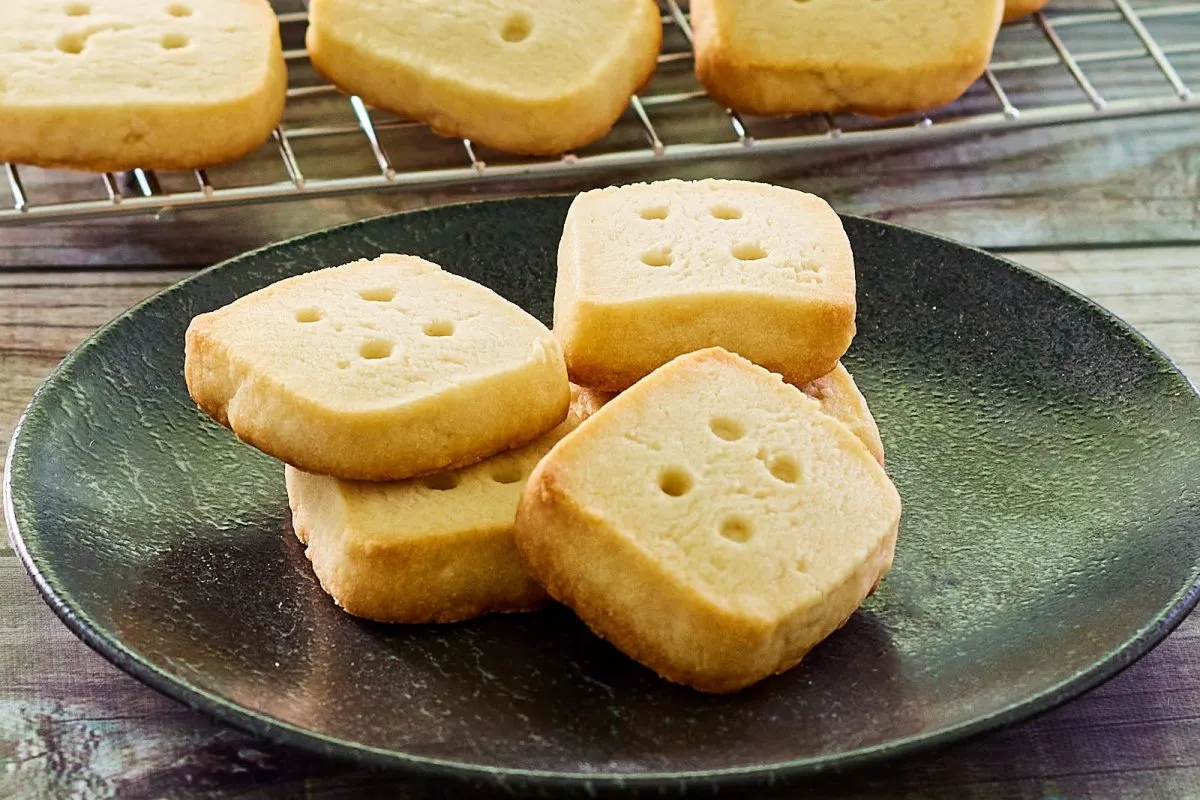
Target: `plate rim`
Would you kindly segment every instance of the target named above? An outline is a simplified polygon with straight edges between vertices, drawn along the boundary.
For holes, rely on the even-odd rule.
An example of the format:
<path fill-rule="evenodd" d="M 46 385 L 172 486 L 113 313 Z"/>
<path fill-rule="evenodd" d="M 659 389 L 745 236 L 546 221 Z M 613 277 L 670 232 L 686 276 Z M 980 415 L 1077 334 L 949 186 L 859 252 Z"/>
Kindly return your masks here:
<path fill-rule="evenodd" d="M 12 548 L 44 601 L 67 628 L 96 653 L 151 689 L 221 722 L 282 746 L 297 748 L 339 761 L 392 769 L 419 778 L 487 781 L 492 785 L 510 789 L 535 786 L 561 790 L 634 789 L 666 789 L 708 784 L 731 788 L 748 788 L 850 771 L 909 755 L 928 752 L 1042 715 L 1108 681 L 1138 661 L 1174 631 L 1200 601 L 1200 559 L 1191 569 L 1191 582 L 1173 594 L 1172 601 L 1128 639 L 1088 667 L 1046 689 L 989 714 L 950 727 L 832 754 L 743 767 L 646 773 L 578 772 L 501 767 L 412 754 L 331 737 L 258 712 L 172 675 L 138 654 L 71 607 L 29 552 L 19 523 L 13 467 L 18 450 L 25 450 L 25 425 L 43 396 L 83 354 L 144 307 L 213 272 L 226 269 L 261 252 L 357 227 L 454 208 L 503 205 L 569 199 L 574 193 L 554 193 L 509 198 L 459 202 L 383 214 L 315 230 L 243 252 L 196 272 L 140 301 L 97 329 L 66 355 L 41 382 L 14 427 L 5 460 L 3 491 L 4 515 Z M 1025 278 L 1063 293 L 1112 324 L 1165 366 L 1200 400 L 1200 391 L 1182 370 L 1149 339 L 1111 311 L 1059 281 L 1000 255 L 944 236 L 889 222 L 856 215 L 838 214 L 841 218 L 929 238 L 982 255 Z"/>

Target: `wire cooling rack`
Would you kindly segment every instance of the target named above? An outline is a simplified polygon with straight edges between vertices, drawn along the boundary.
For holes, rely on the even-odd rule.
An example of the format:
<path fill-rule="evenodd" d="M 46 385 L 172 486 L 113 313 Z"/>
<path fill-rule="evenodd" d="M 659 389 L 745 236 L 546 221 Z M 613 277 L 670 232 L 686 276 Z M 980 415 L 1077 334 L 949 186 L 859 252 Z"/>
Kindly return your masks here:
<path fill-rule="evenodd" d="M 79 219 L 381 191 L 427 189 L 502 180 L 508 183 L 702 159 L 775 155 L 837 147 L 911 144 L 937 138 L 978 134 L 991 131 L 1200 109 L 1200 101 L 1187 84 L 1200 85 L 1200 3 L 1132 3 L 1127 0 L 1054 0 L 1050 11 L 1002 29 L 989 69 L 961 100 L 935 112 L 881 121 L 852 115 L 818 115 L 780 119 L 753 119 L 722 108 L 708 98 L 692 76 L 691 32 L 686 13 L 676 0 L 663 0 L 664 46 L 655 77 L 608 136 L 584 149 L 553 158 L 524 158 L 486 150 L 469 141 L 440 138 L 423 125 L 369 108 L 358 98 L 341 95 L 313 71 L 302 44 L 307 18 L 301 0 L 275 0 L 289 69 L 288 109 L 269 146 L 233 165 L 187 173 L 156 173 L 146 170 L 96 176 L 40 170 L 15 164 L 0 164 L 0 226 L 51 220 Z"/>

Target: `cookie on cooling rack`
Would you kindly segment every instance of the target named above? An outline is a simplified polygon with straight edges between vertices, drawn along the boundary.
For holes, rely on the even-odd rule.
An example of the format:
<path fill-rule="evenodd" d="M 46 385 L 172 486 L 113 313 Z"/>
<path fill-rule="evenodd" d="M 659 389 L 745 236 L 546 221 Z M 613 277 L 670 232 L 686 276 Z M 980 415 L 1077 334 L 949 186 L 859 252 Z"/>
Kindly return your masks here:
<path fill-rule="evenodd" d="M 115 171 L 138 167 L 169 170 L 199 168 L 235 160 L 262 145 L 280 120 L 285 100 L 287 79 L 276 17 L 267 0 L 44 0 L 0 2 L 0 161 L 100 171 Z"/>
<path fill-rule="evenodd" d="M 555 154 L 587 144 L 605 135 L 622 113 L 634 93 L 648 81 L 655 68 L 662 35 L 660 12 L 654 0 L 591 0 L 585 3 L 562 3 L 557 0 L 458 0 L 450 4 L 397 0 L 384 4 L 362 0 L 311 0 L 307 45 L 313 65 L 336 85 L 378 107 L 427 123 L 439 134 L 467 138 L 501 150 L 527 154 Z"/>
<path fill-rule="evenodd" d="M 1047 5 L 1048 0 L 1006 0 L 1003 21 L 1005 23 L 1009 23 L 1015 21 L 1040 10 Z"/>
<path fill-rule="evenodd" d="M 958 0 L 953 6 L 921 0 L 892 0 L 884 4 L 850 0 L 799 2 L 795 0 L 691 0 L 691 23 L 694 30 L 697 77 L 712 97 L 738 111 L 762 115 L 826 112 L 852 112 L 888 116 L 936 108 L 957 99 L 986 69 L 1003 11 L 1004 0 Z"/>

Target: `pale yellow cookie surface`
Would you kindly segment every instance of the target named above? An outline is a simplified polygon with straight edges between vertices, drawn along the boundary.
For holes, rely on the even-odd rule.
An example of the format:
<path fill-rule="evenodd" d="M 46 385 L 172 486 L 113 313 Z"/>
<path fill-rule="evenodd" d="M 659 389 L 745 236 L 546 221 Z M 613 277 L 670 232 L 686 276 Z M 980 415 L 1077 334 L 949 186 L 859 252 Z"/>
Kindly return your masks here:
<path fill-rule="evenodd" d="M 1047 5 L 1047 0 L 1006 0 L 1003 21 L 1007 23 L 1013 22 L 1042 9 Z"/>
<path fill-rule="evenodd" d="M 865 398 L 850 374 L 840 362 L 832 372 L 799 387 L 805 394 L 821 403 L 822 410 L 847 426 L 863 443 L 879 463 L 883 465 L 885 458 L 883 444 L 876 424 Z M 617 394 L 571 385 L 571 411 L 581 420 L 589 417 L 614 398 Z"/>
<path fill-rule="evenodd" d="M 311 0 L 307 43 L 313 64 L 335 84 L 377 106 L 428 123 L 436 132 L 519 153 L 552 154 L 579 147 L 604 135 L 624 111 L 632 94 L 647 82 L 655 67 L 663 30 L 654 0 L 591 0 L 583 4 L 553 0 Z"/>
<path fill-rule="evenodd" d="M 362 480 L 394 480 L 465 465 L 529 441 L 563 421 L 570 399 L 562 352 L 550 332 L 533 317 L 487 288 L 413 256 L 388 255 L 286 279 L 193 320 L 186 335 L 185 374 L 190 394 L 200 407 L 248 443 L 304 471 Z"/>
<path fill-rule="evenodd" d="M 548 599 L 529 575 L 513 543 L 513 523 L 523 486 L 537 461 L 577 423 L 572 416 L 560 426 L 523 447 L 490 458 L 466 468 L 398 482 L 366 483 L 308 474 L 287 466 L 286 481 L 294 528 L 324 589 L 348 613 L 378 621 L 411 623 L 459 621 L 492 612 L 535 610 Z"/>
<path fill-rule="evenodd" d="M 802 3 L 796 0 L 691 0 L 691 21 L 694 28 L 697 77 L 713 98 L 737 110 L 760 115 L 849 111 L 885 116 L 932 109 L 957 99 L 986 69 L 1003 10 L 1004 0 L 826 0 Z"/>
<path fill-rule="evenodd" d="M 267 0 L 7 0 L 0 4 L 0 161 L 104 171 L 142 168 L 172 170 L 206 167 L 239 158 L 263 144 L 279 121 L 285 101 L 286 73 L 276 17 Z"/>
<path fill-rule="evenodd" d="M 736 355 L 715 348 L 679 357 L 609 402 L 551 450 L 530 476 L 517 514 L 516 541 L 533 574 L 554 598 L 570 606 L 593 630 L 668 679 L 711 692 L 732 692 L 792 666 L 851 615 L 891 566 L 900 516 L 900 499 L 889 478 L 859 438 L 797 389 Z"/>
<path fill-rule="evenodd" d="M 553 331 L 563 345 L 572 381 L 596 390 L 619 391 L 678 355 L 714 345 L 732 350 L 800 385 L 830 372 L 848 347 L 855 332 L 855 283 L 852 251 L 838 216 L 822 198 L 769 184 L 725 180 L 667 181 L 589 191 L 577 196 L 568 213 L 559 250 Z"/>

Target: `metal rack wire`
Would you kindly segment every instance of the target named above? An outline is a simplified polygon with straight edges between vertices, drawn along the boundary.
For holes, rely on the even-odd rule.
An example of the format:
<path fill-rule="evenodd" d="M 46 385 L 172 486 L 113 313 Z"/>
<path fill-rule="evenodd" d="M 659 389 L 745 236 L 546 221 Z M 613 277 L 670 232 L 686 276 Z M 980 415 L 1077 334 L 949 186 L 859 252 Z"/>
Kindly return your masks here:
<path fill-rule="evenodd" d="M 962 100 L 930 114 L 883 121 L 851 116 L 822 115 L 775 120 L 748 119 L 714 104 L 691 78 L 691 29 L 678 0 L 663 0 L 664 46 L 655 80 L 642 95 L 633 97 L 624 120 L 598 145 L 554 158 L 531 159 L 482 152 L 470 140 L 461 140 L 451 148 L 421 125 L 370 109 L 357 97 L 345 98 L 314 74 L 302 47 L 285 50 L 290 76 L 288 119 L 274 131 L 271 155 L 260 151 L 254 165 L 220 182 L 204 170 L 162 176 L 146 170 L 101 175 L 93 197 L 41 200 L 27 189 L 20 164 L 3 164 L 0 182 L 0 226 L 51 220 L 67 220 L 390 190 L 425 189 L 491 181 L 521 182 L 630 167 L 716 158 L 776 155 L 827 148 L 898 144 L 999 130 L 1200 109 L 1200 98 L 1191 91 L 1177 62 L 1200 62 L 1200 3 L 1158 3 L 1135 7 L 1127 0 L 1111 0 L 1111 8 L 1036 15 L 1029 22 L 1004 28 L 990 68 Z M 315 144 L 344 153 L 357 150 L 366 157 L 339 159 L 365 168 L 351 174 L 312 175 L 296 148 Z M 1137 67 L 1145 72 L 1134 93 L 1105 91 L 1095 73 L 1106 68 L 1131 76 Z M 283 11 L 279 16 L 285 42 L 303 42 L 304 11 Z M 1089 39 L 1109 46 L 1070 46 L 1073 31 L 1104 31 Z M 1189 31 L 1181 41 L 1160 41 L 1152 27 Z M 386 141 L 401 134 L 399 143 Z"/>

